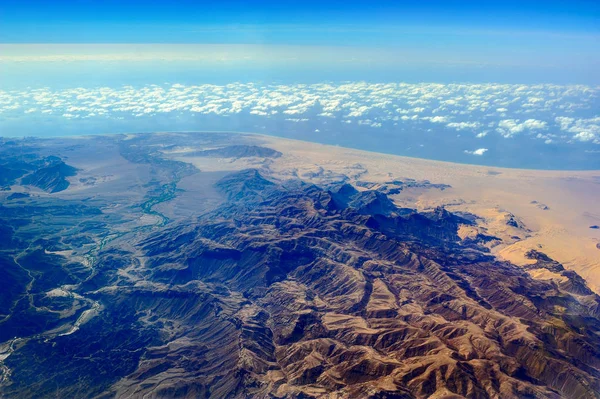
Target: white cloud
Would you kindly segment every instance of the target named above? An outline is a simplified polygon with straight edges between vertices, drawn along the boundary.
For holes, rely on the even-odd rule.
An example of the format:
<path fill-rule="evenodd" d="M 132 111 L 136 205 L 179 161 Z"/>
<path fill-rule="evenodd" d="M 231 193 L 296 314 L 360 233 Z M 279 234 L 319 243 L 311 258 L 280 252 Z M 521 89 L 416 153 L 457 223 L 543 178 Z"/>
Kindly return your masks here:
<path fill-rule="evenodd" d="M 576 139 L 582 141 L 591 141 L 595 139 L 597 137 L 596 136 L 593 132 L 584 130 L 578 133 L 573 137 Z"/>
<path fill-rule="evenodd" d="M 460 131 L 472 129 L 475 138 L 482 138 L 494 130 L 504 137 L 513 137 L 520 134 L 535 138 L 541 131 L 543 140 L 551 140 L 555 143 L 578 141 L 589 145 L 600 144 L 600 116 L 589 117 L 600 96 L 600 87 L 547 85 L 387 83 L 348 82 L 343 84 L 318 83 L 308 84 L 271 85 L 258 83 L 233 83 L 225 85 L 202 84 L 198 85 L 170 84 L 160 85 L 56 89 L 44 88 L 8 91 L 0 90 L 0 114 L 4 118 L 25 117 L 63 118 L 71 120 L 85 118 L 124 119 L 134 117 L 142 118 L 168 116 L 178 117 L 187 115 L 219 117 L 252 115 L 256 118 L 278 118 L 292 122 L 303 122 L 357 124 L 374 127 L 405 128 L 409 122 L 415 133 L 437 129 L 424 121 Z"/>
<path fill-rule="evenodd" d="M 528 119 L 521 123 L 519 119 L 507 119 L 499 121 L 496 131 L 506 138 L 512 137 L 517 134 L 521 133 L 525 131 L 530 131 L 544 129 L 547 127 L 547 123 L 543 121 L 534 119 Z"/>
<path fill-rule="evenodd" d="M 486 152 L 489 150 L 486 148 L 480 148 L 472 151 L 468 150 L 463 151 L 466 152 L 464 153 L 475 155 L 481 156 Z"/>
<path fill-rule="evenodd" d="M 583 142 L 592 142 L 596 144 L 600 144 L 600 117 L 576 119 L 571 117 L 556 117 L 555 120 L 560 127 L 560 130 L 573 134 L 573 139 Z"/>
<path fill-rule="evenodd" d="M 451 128 L 455 128 L 457 130 L 476 129 L 480 127 L 481 127 L 481 123 L 477 122 L 452 122 L 447 124 L 447 126 Z"/>
<path fill-rule="evenodd" d="M 449 118 L 445 116 L 435 116 L 433 117 L 428 116 L 420 118 L 423 120 L 427 120 L 433 123 L 445 123 L 447 122 Z"/>

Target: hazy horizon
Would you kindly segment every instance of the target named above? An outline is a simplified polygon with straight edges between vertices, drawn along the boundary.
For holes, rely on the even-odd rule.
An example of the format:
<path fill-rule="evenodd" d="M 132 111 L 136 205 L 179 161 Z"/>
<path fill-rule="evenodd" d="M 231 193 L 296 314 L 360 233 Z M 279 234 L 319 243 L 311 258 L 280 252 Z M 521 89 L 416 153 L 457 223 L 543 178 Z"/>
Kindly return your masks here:
<path fill-rule="evenodd" d="M 213 3 L 181 0 L 173 2 L 53 2 L 3 1 L 0 16 L 0 136 L 55 136 L 133 131 L 178 130 L 241 130 L 402 155 L 485 165 L 547 169 L 600 169 L 600 73 L 600 4 L 586 1 L 546 2 L 542 10 L 534 1 L 511 1 L 495 4 L 437 1 L 420 4 L 387 1 L 372 3 L 359 1 L 291 4 L 260 0 L 250 5 L 237 1 Z"/>

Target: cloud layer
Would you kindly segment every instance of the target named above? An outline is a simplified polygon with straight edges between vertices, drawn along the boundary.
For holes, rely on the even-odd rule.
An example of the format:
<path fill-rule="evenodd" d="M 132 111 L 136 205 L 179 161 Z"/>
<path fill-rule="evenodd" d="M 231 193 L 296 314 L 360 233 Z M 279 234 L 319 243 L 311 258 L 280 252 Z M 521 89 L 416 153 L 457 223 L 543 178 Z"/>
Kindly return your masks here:
<path fill-rule="evenodd" d="M 341 84 L 323 83 L 319 84 L 269 85 L 254 83 L 235 83 L 224 85 L 192 85 L 170 84 L 160 85 L 57 89 L 43 88 L 0 92 L 0 121 L 15 118 L 39 116 L 69 120 L 75 119 L 98 118 L 118 119 L 163 116 L 207 116 L 228 118 L 241 115 L 253 118 L 280 119 L 287 122 L 341 123 L 372 129 L 410 129 L 414 131 L 444 130 L 449 134 L 471 135 L 477 139 L 488 140 L 492 138 L 509 140 L 519 136 L 527 136 L 548 144 L 580 142 L 594 146 L 600 144 L 600 120 L 598 105 L 599 88 L 587 86 L 477 84 L 425 84 L 348 82 Z M 468 153 L 483 155 L 485 147 Z"/>

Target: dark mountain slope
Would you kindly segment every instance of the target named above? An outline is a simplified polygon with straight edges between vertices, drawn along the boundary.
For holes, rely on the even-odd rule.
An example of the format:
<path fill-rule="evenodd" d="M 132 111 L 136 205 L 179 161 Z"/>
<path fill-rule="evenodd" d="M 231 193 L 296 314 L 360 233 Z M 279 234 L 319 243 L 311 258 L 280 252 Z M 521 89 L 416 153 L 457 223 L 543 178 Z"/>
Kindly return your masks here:
<path fill-rule="evenodd" d="M 25 185 L 29 185 L 37 187 L 47 192 L 54 193 L 62 191 L 68 188 L 70 184 L 66 178 L 76 175 L 76 169 L 61 161 L 53 161 L 36 170 L 32 173 L 22 178 L 21 183 Z"/>
<path fill-rule="evenodd" d="M 94 283 L 82 286 L 80 293 L 102 304 L 100 314 L 73 334 L 58 337 L 53 345 L 28 346 L 7 358 L 5 364 L 12 370 L 11 383 L 0 390 L 2 397 L 52 396 L 57 394 L 70 397 L 329 398 L 423 398 L 432 397 L 505 398 L 587 398 L 600 396 L 600 298 L 586 291 L 577 275 L 570 276 L 574 283 L 562 286 L 533 279 L 521 268 L 496 260 L 473 243 L 462 243 L 457 234 L 458 226 L 472 222 L 439 208 L 427 214 L 401 212 L 383 195 L 348 188 L 324 188 L 296 182 L 276 184 L 253 169 L 227 176 L 217 184 L 231 201 L 215 211 L 192 221 L 169 225 L 127 242 L 116 240 L 100 253 Z M 540 267 L 557 267 L 551 260 L 539 256 Z"/>

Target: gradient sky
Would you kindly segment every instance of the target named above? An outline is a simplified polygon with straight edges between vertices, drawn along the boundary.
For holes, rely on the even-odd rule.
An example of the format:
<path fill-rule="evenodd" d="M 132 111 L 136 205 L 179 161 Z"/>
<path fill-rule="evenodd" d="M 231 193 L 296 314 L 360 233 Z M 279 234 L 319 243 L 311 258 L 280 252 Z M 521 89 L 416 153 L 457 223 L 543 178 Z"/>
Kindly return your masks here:
<path fill-rule="evenodd" d="M 315 44 L 330 42 L 337 44 L 392 44 L 398 38 L 389 31 L 430 33 L 433 37 L 443 32 L 470 36 L 467 41 L 478 39 L 469 33 L 478 32 L 514 35 L 547 33 L 555 36 L 592 37 L 597 42 L 600 31 L 600 2 L 596 1 L 454 1 L 425 1 L 421 2 L 385 1 L 318 1 L 312 0 L 295 2 L 277 1 L 226 1 L 211 2 L 180 0 L 171 1 L 61 0 L 2 0 L 0 7 L 0 42 L 37 43 L 57 42 L 144 43 L 164 42 L 197 43 L 231 42 L 288 44 L 292 43 Z M 333 37 L 323 37 L 322 30 L 329 30 Z M 311 28 L 318 28 L 316 34 L 311 33 Z"/>
<path fill-rule="evenodd" d="M 476 80 L 566 83 L 600 83 L 597 71 L 600 67 L 600 1 L 454 1 L 331 1 L 226 1 L 212 2 L 181 0 L 167 1 L 65 0 L 1 0 L 0 5 L 0 43 L 23 43 L 117 44 L 148 43 L 219 44 L 246 44 L 266 46 L 327 46 L 331 48 L 347 48 L 339 51 L 343 58 L 370 60 L 376 65 L 412 62 L 416 72 L 425 65 L 470 65 L 480 69 L 466 70 L 440 71 L 440 80 L 464 80 L 465 76 L 474 76 Z M 0 56 L 14 54 L 15 48 L 0 47 Z M 431 79 L 430 75 L 424 76 L 417 74 L 412 79 Z"/>
<path fill-rule="evenodd" d="M 170 129 L 226 129 L 252 131 L 406 155 L 461 162 L 471 162 L 516 167 L 598 169 L 600 138 L 599 93 L 600 89 L 600 1 L 470 1 L 466 0 L 378 1 L 238 1 L 224 0 L 212 3 L 186 0 L 163 1 L 91 0 L 0 0 L 0 135 L 54 135 Z M 239 100 L 270 101 L 290 95 L 290 103 L 282 102 L 268 115 L 257 102 L 227 113 L 210 101 L 221 93 L 249 82 L 259 87 L 274 87 L 275 92 L 240 91 Z M 350 81 L 352 90 L 339 92 L 345 106 L 336 105 L 336 115 L 320 115 L 329 92 L 311 92 L 308 85 L 326 82 L 343 87 Z M 378 94 L 370 96 L 366 84 L 393 83 Z M 400 105 L 394 98 L 406 89 L 410 99 Z M 450 91 L 447 104 L 436 103 Z M 197 87 L 217 87 L 214 93 L 204 90 Z M 423 109 L 405 116 L 406 109 Z M 231 105 L 238 97 L 222 99 Z M 165 92 L 186 98 L 170 98 Z M 398 82 L 416 85 L 395 86 Z"/>

